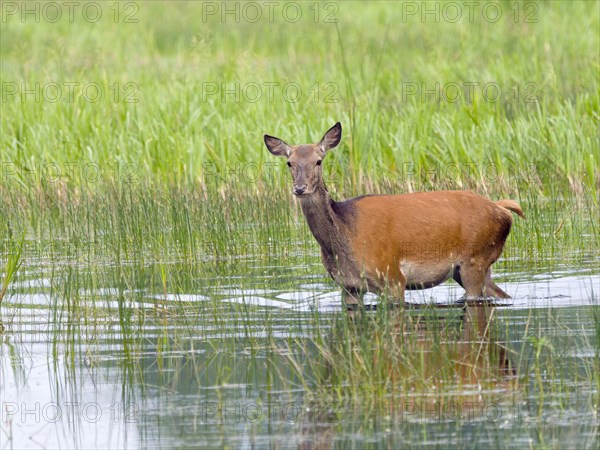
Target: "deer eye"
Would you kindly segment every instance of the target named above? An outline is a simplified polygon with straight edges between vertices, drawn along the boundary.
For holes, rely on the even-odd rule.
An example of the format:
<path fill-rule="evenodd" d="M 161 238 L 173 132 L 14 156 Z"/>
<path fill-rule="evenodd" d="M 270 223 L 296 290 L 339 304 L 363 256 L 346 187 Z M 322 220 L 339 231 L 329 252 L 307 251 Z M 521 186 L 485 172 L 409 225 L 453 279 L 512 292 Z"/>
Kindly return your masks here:
<path fill-rule="evenodd" d="M 289 167 L 291 167 L 291 164 L 288 160 L 287 165 Z"/>
<path fill-rule="evenodd" d="M 316 163 L 316 165 L 320 166 L 322 162 L 322 160 L 318 160 Z"/>

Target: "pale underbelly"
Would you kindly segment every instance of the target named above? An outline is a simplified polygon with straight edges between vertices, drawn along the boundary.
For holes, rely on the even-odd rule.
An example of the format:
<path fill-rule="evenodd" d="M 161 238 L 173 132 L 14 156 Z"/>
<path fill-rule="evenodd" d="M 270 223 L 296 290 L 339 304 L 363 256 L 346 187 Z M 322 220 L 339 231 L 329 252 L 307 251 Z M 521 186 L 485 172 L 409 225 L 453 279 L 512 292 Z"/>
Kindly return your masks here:
<path fill-rule="evenodd" d="M 411 290 L 426 289 L 440 284 L 450 278 L 454 271 L 454 265 L 449 263 L 439 264 L 418 265 L 405 262 L 401 264 L 401 270 L 406 280 L 406 289 Z"/>

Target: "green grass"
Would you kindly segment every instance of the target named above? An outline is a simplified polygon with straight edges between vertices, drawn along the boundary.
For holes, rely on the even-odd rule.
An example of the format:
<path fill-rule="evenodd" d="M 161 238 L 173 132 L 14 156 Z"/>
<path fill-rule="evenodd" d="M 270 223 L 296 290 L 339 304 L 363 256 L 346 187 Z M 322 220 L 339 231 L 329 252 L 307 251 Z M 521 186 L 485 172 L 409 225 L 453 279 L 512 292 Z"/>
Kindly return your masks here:
<path fill-rule="evenodd" d="M 4 187 L 30 189 L 32 176 L 26 171 L 55 161 L 59 166 L 46 166 L 46 178 L 92 190 L 104 180 L 150 179 L 159 185 L 168 183 L 240 188 L 257 192 L 287 186 L 279 171 L 269 166 L 258 177 L 266 184 L 255 184 L 235 170 L 238 164 L 273 162 L 261 141 L 265 131 L 296 143 L 314 142 L 338 119 L 346 132 L 341 147 L 331 154 L 328 164 L 350 184 L 350 192 L 374 189 L 382 182 L 391 181 L 399 188 L 412 188 L 475 187 L 496 195 L 518 195 L 524 189 L 546 198 L 574 193 L 598 199 L 598 34 L 598 19 L 593 2 L 553 2 L 540 4 L 535 23 L 516 22 L 507 14 L 496 25 L 482 20 L 434 24 L 415 19 L 402 25 L 402 9 L 387 1 L 365 7 L 357 2 L 339 4 L 338 24 L 316 23 L 307 17 L 295 25 L 284 21 L 232 24 L 209 18 L 203 24 L 201 2 L 168 4 L 142 1 L 135 17 L 140 23 L 116 23 L 110 18 L 97 28 L 84 21 L 30 24 L 9 18 L 3 26 L 1 79 L 18 85 L 18 94 L 8 95 L 2 105 L 2 161 L 17 165 L 4 168 Z M 497 101 L 486 101 L 480 88 L 475 89 L 472 101 L 445 102 L 410 94 L 408 85 L 432 89 L 436 83 L 446 87 L 449 83 L 495 83 L 503 90 Z M 276 88 L 271 100 L 266 89 L 257 101 L 245 101 L 242 92 L 249 83 L 297 83 L 303 95 L 299 102 L 287 102 L 282 89 Z M 65 91 L 57 103 L 44 101 L 43 88 L 54 81 Z M 231 89 L 239 82 L 239 101 L 232 95 L 209 95 L 206 90 L 215 83 Z M 97 82 L 104 95 L 95 103 L 85 101 L 84 84 Z M 29 89 L 40 82 L 40 102 L 32 94 L 22 96 L 22 82 Z M 63 82 L 79 83 L 70 102 Z M 127 103 L 123 94 L 115 100 L 115 84 L 138 103 Z"/>
<path fill-rule="evenodd" d="M 130 233 L 136 244 L 153 242 L 145 227 L 174 229 L 189 255 L 199 244 L 195 233 L 208 234 L 234 230 L 251 214 L 253 223 L 281 221 L 291 200 L 288 176 L 281 162 L 272 158 L 261 142 L 265 131 L 294 143 L 313 142 L 337 119 L 345 129 L 342 145 L 329 155 L 326 168 L 329 187 L 337 198 L 368 192 L 398 192 L 439 189 L 473 189 L 493 198 L 510 197 L 521 201 L 530 221 L 516 226 L 542 245 L 553 231 L 557 238 L 599 233 L 590 219 L 599 215 L 598 67 L 598 17 L 591 2 L 540 4 L 533 23 L 518 22 L 507 12 L 497 24 L 481 20 L 434 24 L 402 17 L 402 9 L 387 1 L 367 6 L 352 2 L 339 5 L 336 24 L 318 22 L 305 8 L 304 19 L 295 24 L 281 20 L 231 25 L 209 16 L 203 23 L 201 2 L 168 4 L 142 1 L 135 16 L 139 23 L 116 23 L 108 11 L 102 27 L 83 20 L 29 25 L 9 16 L 3 26 L 1 73 L 5 88 L 17 86 L 18 93 L 3 98 L 1 123 L 2 173 L 0 199 L 5 227 L 21 228 L 40 238 L 59 229 L 86 241 L 98 235 L 96 203 L 119 204 L 98 228 L 128 226 L 118 221 L 132 213 Z M 503 89 L 498 102 L 486 101 L 479 89 L 469 101 L 449 102 L 410 94 L 408 85 L 431 90 L 435 84 L 495 83 Z M 304 99 L 290 103 L 279 89 L 252 102 L 243 99 L 245 85 L 271 83 L 298 83 Z M 63 83 L 98 83 L 104 95 L 95 103 L 85 100 L 86 91 L 76 87 L 71 100 Z M 48 101 L 47 83 L 60 83 L 64 92 L 57 103 Z M 238 83 L 241 98 L 221 94 L 221 84 L 230 89 Z M 194 210 L 209 211 L 213 208 L 232 215 L 207 214 L 191 217 Z M 40 101 L 22 91 L 39 84 Z M 219 94 L 207 95 L 207 85 L 218 84 Z M 128 102 L 115 87 L 135 95 Z M 137 203 L 146 203 L 137 213 L 128 207 Z M 548 223 L 561 225 L 561 230 L 547 231 Z M 329 102 L 322 90 L 335 93 Z M 526 96 L 532 88 L 536 103 Z M 219 247 L 215 249 L 222 255 L 231 252 Z"/>
<path fill-rule="evenodd" d="M 0 286 L 0 303 L 1 303 L 7 292 L 19 269 L 23 263 L 22 257 L 24 238 L 24 234 L 20 239 L 14 242 L 14 247 L 9 250 L 6 256 L 6 264 L 2 267 L 3 271 Z"/>
<path fill-rule="evenodd" d="M 599 215 L 599 58 L 598 17 L 591 2 L 553 2 L 540 4 L 532 23 L 515 21 L 507 2 L 503 19 L 494 24 L 481 19 L 435 23 L 405 16 L 392 2 L 378 2 L 367 7 L 354 1 L 338 5 L 337 24 L 314 22 L 314 12 L 305 4 L 304 19 L 295 24 L 280 20 L 230 25 L 210 16 L 203 23 L 201 2 L 141 2 L 134 16 L 138 23 L 115 22 L 111 9 L 99 27 L 77 17 L 71 25 L 66 14 L 58 23 L 29 24 L 11 16 L 4 22 L 1 46 L 3 91 L 0 143 L 2 150 L 0 193 L 3 229 L 24 229 L 30 239 L 102 240 L 112 230 L 129 232 L 127 250 L 156 251 L 157 241 L 169 253 L 174 245 L 189 257 L 210 246 L 217 256 L 240 253 L 255 237 L 248 237 L 248 223 L 266 225 L 273 251 L 285 250 L 286 240 L 304 239 L 306 232 L 297 208 L 291 212 L 289 177 L 282 162 L 271 157 L 262 144 L 262 133 L 274 134 L 292 143 L 315 142 L 336 119 L 344 124 L 343 144 L 329 155 L 325 167 L 328 185 L 336 199 L 364 193 L 444 189 L 473 189 L 494 199 L 508 197 L 521 201 L 529 220 L 515 225 L 513 245 L 507 246 L 540 262 L 552 259 L 556 251 L 589 250 L 598 231 L 593 219 Z M 481 89 L 474 89 L 473 98 L 450 102 L 410 94 L 408 85 L 431 90 L 437 84 L 496 83 L 503 91 L 497 102 L 486 100 Z M 254 101 L 245 101 L 243 92 L 248 83 L 297 83 L 304 95 L 299 102 L 287 101 L 281 88 Z M 104 95 L 96 102 L 86 101 L 82 86 L 96 82 Z M 59 102 L 48 101 L 47 83 L 58 83 L 64 90 Z M 240 98 L 221 94 L 221 84 L 230 89 L 239 84 Z M 78 83 L 71 99 L 64 83 Z M 22 91 L 34 88 L 39 82 L 38 99 Z M 206 89 L 216 83 L 220 93 L 210 96 Z M 220 238 L 225 230 L 236 238 Z M 528 102 L 531 88 L 537 102 Z"/>

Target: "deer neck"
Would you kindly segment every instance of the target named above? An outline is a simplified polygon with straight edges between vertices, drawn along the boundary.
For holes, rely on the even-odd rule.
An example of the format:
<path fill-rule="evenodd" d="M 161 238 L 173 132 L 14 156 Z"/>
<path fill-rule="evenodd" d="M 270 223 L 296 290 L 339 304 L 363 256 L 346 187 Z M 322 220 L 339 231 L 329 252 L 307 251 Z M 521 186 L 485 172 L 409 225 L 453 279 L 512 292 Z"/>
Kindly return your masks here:
<path fill-rule="evenodd" d="M 337 203 L 331 199 L 325 186 L 321 185 L 313 195 L 300 198 L 302 209 L 312 233 L 321 247 L 321 254 L 323 263 L 331 277 L 338 283 L 348 288 L 360 289 L 362 285 L 361 278 L 361 272 L 354 258 L 351 243 L 354 221 L 352 209 L 342 205 L 347 202 Z"/>
<path fill-rule="evenodd" d="M 321 184 L 313 194 L 309 196 L 300 198 L 301 207 L 311 231 L 314 236 L 320 245 L 323 253 L 332 256 L 344 254 L 348 246 L 344 225 L 336 213 L 333 208 L 335 202 L 331 198 L 324 184 Z"/>

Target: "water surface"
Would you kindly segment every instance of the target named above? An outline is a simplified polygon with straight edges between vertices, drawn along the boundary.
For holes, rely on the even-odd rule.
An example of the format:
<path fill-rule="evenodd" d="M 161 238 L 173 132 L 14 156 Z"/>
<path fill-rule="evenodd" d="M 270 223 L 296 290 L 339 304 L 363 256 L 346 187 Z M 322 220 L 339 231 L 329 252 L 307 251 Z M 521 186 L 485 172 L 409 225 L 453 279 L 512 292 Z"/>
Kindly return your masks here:
<path fill-rule="evenodd" d="M 565 441 L 581 448 L 597 448 L 599 417 L 597 371 L 600 279 L 597 260 L 588 269 L 540 273 L 499 273 L 498 284 L 514 298 L 493 309 L 495 326 L 502 331 L 498 344 L 512 367 L 494 385 L 461 385 L 461 389 L 450 388 L 441 396 L 432 390 L 390 393 L 385 409 L 332 388 L 331 397 L 314 398 L 308 385 L 312 337 L 330 332 L 334 319 L 342 314 L 340 292 L 327 278 L 316 256 L 307 264 L 301 264 L 304 275 L 296 278 L 285 260 L 245 261 L 244 266 L 216 265 L 208 276 L 199 265 L 173 261 L 168 271 L 179 274 L 175 285 L 157 290 L 156 275 L 162 269 L 149 262 L 144 268 L 101 266 L 82 263 L 48 264 L 28 262 L 1 307 L 0 386 L 2 417 L 0 424 L 1 448 L 137 448 L 141 447 L 326 448 L 332 447 L 397 448 L 403 445 L 430 447 L 560 447 Z M 464 340 L 464 312 L 460 304 L 461 288 L 450 282 L 430 290 L 408 292 L 407 302 L 417 305 L 438 305 L 436 317 L 459 336 L 448 339 Z M 546 370 L 532 369 L 540 352 L 552 352 L 553 365 Z M 304 380 L 292 361 L 306 363 Z M 365 302 L 374 306 L 381 299 L 369 294 Z M 418 307 L 405 314 L 421 315 Z"/>

